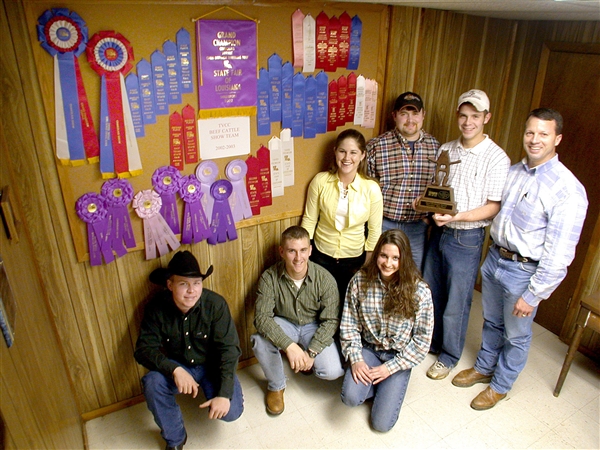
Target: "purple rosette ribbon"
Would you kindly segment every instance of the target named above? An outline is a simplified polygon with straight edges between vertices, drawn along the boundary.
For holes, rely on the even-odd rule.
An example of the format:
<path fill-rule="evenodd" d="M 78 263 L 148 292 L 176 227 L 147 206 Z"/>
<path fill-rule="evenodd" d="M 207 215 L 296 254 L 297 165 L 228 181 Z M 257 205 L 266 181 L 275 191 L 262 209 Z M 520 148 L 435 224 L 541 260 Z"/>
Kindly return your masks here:
<path fill-rule="evenodd" d="M 197 243 L 211 236 L 210 226 L 201 205 L 201 198 L 203 194 L 201 191 L 201 184 L 192 173 L 191 175 L 182 177 L 181 184 L 179 192 L 180 196 L 184 202 L 184 208 L 183 225 L 181 241 L 184 244 Z"/>
<path fill-rule="evenodd" d="M 163 166 L 155 170 L 152 177 L 152 181 L 154 189 L 160 196 L 162 200 L 162 206 L 160 212 L 175 235 L 181 232 L 176 200 L 176 194 L 179 190 L 182 176 L 178 169 L 172 166 Z"/>
<path fill-rule="evenodd" d="M 90 258 L 90 265 L 95 266 L 101 265 L 103 256 L 106 263 L 114 262 L 114 256 L 109 242 L 111 229 L 108 226 L 108 211 L 106 207 L 104 198 L 99 194 L 91 192 L 83 195 L 77 200 L 75 205 L 77 216 L 87 224 L 88 242 Z"/>
<path fill-rule="evenodd" d="M 196 169 L 196 178 L 200 181 L 201 185 L 202 196 L 201 203 L 207 218 L 211 219 L 214 200 L 210 193 L 210 189 L 212 184 L 216 179 L 218 175 L 218 166 L 214 161 L 206 160 L 199 163 Z"/>
<path fill-rule="evenodd" d="M 214 245 L 225 242 L 228 240 L 233 240 L 237 239 L 237 234 L 228 199 L 232 193 L 233 187 L 231 183 L 227 180 L 222 179 L 217 181 L 212 184 L 210 191 L 214 201 L 211 224 L 211 229 L 212 235 L 207 240 L 208 243 Z"/>
<path fill-rule="evenodd" d="M 120 257 L 127 253 L 126 248 L 135 248 L 136 244 L 129 215 L 128 206 L 133 198 L 133 189 L 128 180 L 115 178 L 107 181 L 102 186 L 101 193 L 105 201 L 108 211 L 108 220 L 111 233 L 110 246 L 116 253 Z"/>
<path fill-rule="evenodd" d="M 235 223 L 246 218 L 251 218 L 253 215 L 246 187 L 245 179 L 248 169 L 246 162 L 240 159 L 235 159 L 228 163 L 225 170 L 227 177 L 232 184 L 233 188 L 233 192 L 229 199 L 230 206 Z"/>
<path fill-rule="evenodd" d="M 156 251 L 158 247 L 159 256 L 163 256 L 169 252 L 169 246 L 174 250 L 178 248 L 180 244 L 170 227 L 162 216 L 160 212 L 162 204 L 161 196 L 153 190 L 142 190 L 136 194 L 133 200 L 133 207 L 137 215 L 143 220 L 146 257 L 147 260 L 157 258 Z"/>

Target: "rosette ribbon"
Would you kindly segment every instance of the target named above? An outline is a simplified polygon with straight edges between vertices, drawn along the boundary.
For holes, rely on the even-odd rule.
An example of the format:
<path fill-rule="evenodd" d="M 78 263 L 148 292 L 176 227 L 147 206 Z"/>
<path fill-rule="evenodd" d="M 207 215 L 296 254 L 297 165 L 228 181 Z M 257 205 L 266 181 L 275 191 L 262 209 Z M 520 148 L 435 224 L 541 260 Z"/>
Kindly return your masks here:
<path fill-rule="evenodd" d="M 91 162 L 97 162 L 99 155 L 99 142 L 93 123 L 90 109 L 77 57 L 85 50 L 88 39 L 88 32 L 86 24 L 78 14 L 65 8 L 48 9 L 38 18 L 37 31 L 38 39 L 41 45 L 54 59 L 55 126 L 56 134 L 56 154 L 62 164 L 80 165 L 84 163 L 86 158 Z"/>
<path fill-rule="evenodd" d="M 228 163 L 225 170 L 227 177 L 232 184 L 233 188 L 233 192 L 229 199 L 230 205 L 235 222 L 248 218 L 251 218 L 253 215 L 245 184 L 245 179 L 248 169 L 246 162 L 240 159 L 235 159 Z"/>
<path fill-rule="evenodd" d="M 175 235 L 181 232 L 176 200 L 176 194 L 179 190 L 182 177 L 179 171 L 174 166 L 163 166 L 155 170 L 152 177 L 152 181 L 154 189 L 161 197 L 162 204 L 160 212 Z"/>
<path fill-rule="evenodd" d="M 182 178 L 179 193 L 184 202 L 183 226 L 181 240 L 183 244 L 197 243 L 211 236 L 211 232 L 209 224 L 201 204 L 201 198 L 203 195 L 201 189 L 201 184 L 193 174 Z"/>
<path fill-rule="evenodd" d="M 102 187 L 101 192 L 106 204 L 108 211 L 108 226 L 110 230 L 110 246 L 119 257 L 124 256 L 127 252 L 126 248 L 135 248 L 136 244 L 129 214 L 128 207 L 133 198 L 133 189 L 131 185 L 127 180 L 121 179 L 112 179 L 105 182 Z"/>
<path fill-rule="evenodd" d="M 227 180 L 221 179 L 213 183 L 210 190 L 211 195 L 214 199 L 212 214 L 211 227 L 212 235 L 207 240 L 208 243 L 214 245 L 225 242 L 228 240 L 233 240 L 237 239 L 237 234 L 233 217 L 231 211 L 228 199 L 232 193 L 233 187 L 231 183 Z"/>
<path fill-rule="evenodd" d="M 132 69 L 133 50 L 128 40 L 120 34 L 113 31 L 100 31 L 92 36 L 87 46 L 86 52 L 89 64 L 101 77 L 100 120 L 100 169 L 103 178 L 113 178 L 115 175 L 120 178 L 138 175 L 142 172 L 142 168 L 132 115 L 130 109 L 124 77 Z"/>
<path fill-rule="evenodd" d="M 97 266 L 102 264 L 102 256 L 107 264 L 114 261 L 114 257 L 109 240 L 111 231 L 108 225 L 108 213 L 103 196 L 93 192 L 82 195 L 76 202 L 76 212 L 80 219 L 87 223 L 88 245 L 90 257 L 90 265 Z"/>
<path fill-rule="evenodd" d="M 202 194 L 201 203 L 207 218 L 210 220 L 212 218 L 212 214 L 214 199 L 211 194 L 210 191 L 212 184 L 216 179 L 218 174 L 218 165 L 213 161 L 207 160 L 201 162 L 197 167 L 195 172 L 196 178 L 200 181 Z"/>
<path fill-rule="evenodd" d="M 181 245 L 160 213 L 160 210 L 162 202 L 159 194 L 152 190 L 142 190 L 136 194 L 133 200 L 133 207 L 136 213 L 143 221 L 145 245 L 146 260 L 157 258 L 157 247 L 160 256 L 163 256 L 169 252 L 169 245 L 174 251 Z"/>

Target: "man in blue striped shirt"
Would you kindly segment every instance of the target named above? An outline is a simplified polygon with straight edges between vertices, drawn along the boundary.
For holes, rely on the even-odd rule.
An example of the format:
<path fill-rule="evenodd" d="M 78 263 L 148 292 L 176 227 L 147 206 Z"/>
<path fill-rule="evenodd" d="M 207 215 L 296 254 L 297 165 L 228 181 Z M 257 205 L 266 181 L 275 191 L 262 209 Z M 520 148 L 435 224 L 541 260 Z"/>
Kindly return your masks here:
<path fill-rule="evenodd" d="M 588 203 L 585 189 L 569 169 L 560 162 L 556 150 L 562 138 L 563 118 L 557 111 L 540 107 L 529 114 L 525 128 L 523 143 L 527 158 L 511 167 L 504 189 L 500 211 L 492 223 L 491 236 L 494 242 L 482 267 L 482 295 L 484 320 L 481 347 L 474 367 L 461 372 L 451 381 L 457 387 L 470 387 L 477 383 L 491 383 L 471 403 L 472 409 L 483 410 L 491 408 L 504 398 L 525 366 L 532 337 L 532 323 L 540 302 L 548 298 L 564 278 L 573 259 L 585 219 Z"/>

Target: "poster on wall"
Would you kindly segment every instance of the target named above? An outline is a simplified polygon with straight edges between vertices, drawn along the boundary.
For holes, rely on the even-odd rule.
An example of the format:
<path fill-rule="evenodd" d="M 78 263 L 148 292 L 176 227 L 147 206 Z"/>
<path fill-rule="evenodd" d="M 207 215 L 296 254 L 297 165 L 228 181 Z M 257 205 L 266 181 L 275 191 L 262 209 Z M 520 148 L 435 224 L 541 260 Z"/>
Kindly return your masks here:
<path fill-rule="evenodd" d="M 199 118 L 250 115 L 256 115 L 257 99 L 257 25 L 255 21 L 247 20 L 197 20 L 196 24 L 199 108 Z"/>
<path fill-rule="evenodd" d="M 200 119 L 198 122 L 198 132 L 200 143 L 200 155 L 202 160 L 213 159 L 244 155 L 250 154 L 250 118 L 246 116 L 240 117 L 231 117 L 208 119 Z"/>

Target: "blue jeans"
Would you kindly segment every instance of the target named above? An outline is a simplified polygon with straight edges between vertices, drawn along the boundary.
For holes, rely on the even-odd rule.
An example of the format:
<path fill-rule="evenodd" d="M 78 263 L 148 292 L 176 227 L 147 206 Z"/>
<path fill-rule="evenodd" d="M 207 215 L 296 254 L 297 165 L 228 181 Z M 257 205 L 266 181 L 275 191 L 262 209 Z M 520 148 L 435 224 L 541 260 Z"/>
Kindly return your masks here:
<path fill-rule="evenodd" d="M 422 265 L 425 249 L 428 224 L 422 220 L 407 222 L 399 222 L 388 219 L 384 217 L 382 225 L 382 232 L 392 229 L 398 229 L 404 232 L 408 238 L 410 243 L 413 259 L 420 273 L 423 269 Z"/>
<path fill-rule="evenodd" d="M 403 403 L 411 373 L 411 369 L 398 371 L 376 385 L 371 384 L 367 386 L 361 383 L 356 383 L 352 376 L 351 367 L 347 367 L 342 387 L 341 396 L 342 402 L 350 407 L 361 405 L 367 399 L 374 397 L 371 413 L 371 424 L 374 429 L 381 432 L 386 432 L 392 429 L 397 421 Z M 363 346 L 362 355 L 365 362 L 369 367 L 376 367 L 394 358 L 397 352 L 392 351 L 377 351 Z"/>
<path fill-rule="evenodd" d="M 483 228 L 467 230 L 458 230 L 445 227 L 433 227 L 432 231 L 424 268 L 424 279 L 430 285 L 434 307 L 434 329 L 431 347 L 432 351 L 441 351 L 438 360 L 448 367 L 454 367 L 460 358 L 464 347 L 474 287 L 477 276 L 485 232 Z"/>
<path fill-rule="evenodd" d="M 157 371 L 149 371 L 142 379 L 143 386 L 148 408 L 152 412 L 155 421 L 161 430 L 161 435 L 166 442 L 168 446 L 175 447 L 184 441 L 186 434 L 181 410 L 175 399 L 175 395 L 179 393 L 176 385 L 172 377 L 167 377 Z M 218 377 L 208 373 L 204 365 L 189 367 L 181 366 L 189 372 L 200 385 L 207 400 L 216 397 L 218 386 Z M 230 422 L 239 418 L 243 411 L 243 396 L 241 386 L 236 375 L 234 375 L 234 389 L 233 396 L 230 402 L 230 410 L 221 420 Z"/>
<path fill-rule="evenodd" d="M 280 349 L 273 344 L 270 340 L 258 334 L 253 334 L 251 338 L 254 353 L 267 379 L 269 391 L 278 391 L 286 388 L 286 379 Z M 334 342 L 317 355 L 314 361 L 314 373 L 319 378 L 327 380 L 333 380 L 341 377 L 344 373 L 341 363 L 340 353 L 334 340 Z M 275 316 L 274 319 L 288 337 L 307 350 L 314 334 L 320 325 L 315 322 L 304 325 L 296 325 L 281 317 Z"/>
<path fill-rule="evenodd" d="M 478 353 L 475 368 L 478 372 L 487 375 L 493 375 L 490 385 L 493 390 L 501 394 L 508 392 L 525 366 L 532 338 L 532 324 L 537 310 L 537 306 L 530 316 L 524 317 L 513 316 L 512 312 L 516 302 L 527 289 L 531 278 L 537 269 L 537 263 L 522 263 L 500 258 L 497 246 L 492 246 L 482 267 L 482 296 L 484 323 L 483 324 L 481 348 Z"/>

